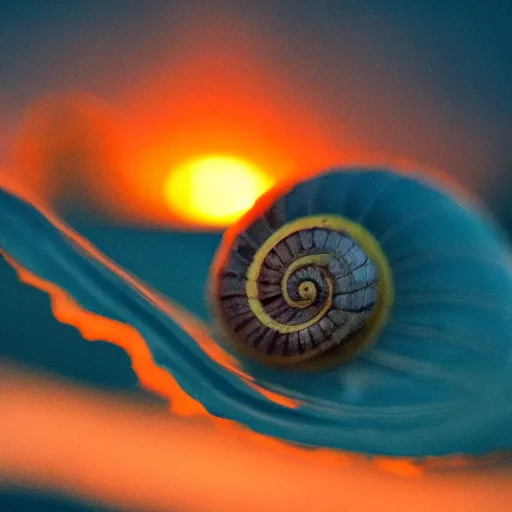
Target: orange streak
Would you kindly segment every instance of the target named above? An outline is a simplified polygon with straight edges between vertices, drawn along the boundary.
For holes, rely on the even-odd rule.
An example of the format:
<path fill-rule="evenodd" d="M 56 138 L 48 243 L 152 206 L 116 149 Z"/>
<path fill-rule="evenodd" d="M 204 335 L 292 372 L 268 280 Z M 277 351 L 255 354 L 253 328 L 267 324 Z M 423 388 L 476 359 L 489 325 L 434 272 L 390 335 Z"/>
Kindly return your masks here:
<path fill-rule="evenodd" d="M 69 382 L 31 375 L 22 368 L 7 368 L 0 363 L 0 416 L 3 420 L 0 441 L 0 486 L 12 482 L 37 489 L 42 488 L 107 505 L 116 509 L 158 511 L 181 510 L 207 510 L 212 512 L 277 510 L 303 512 L 314 510 L 337 512 L 343 510 L 411 511 L 445 510 L 449 502 L 449 510 L 505 510 L 510 497 L 510 468 L 492 468 L 487 471 L 462 471 L 426 475 L 422 478 L 407 478 L 379 470 L 362 458 L 350 458 L 351 464 L 328 465 L 323 460 L 299 458 L 299 449 L 285 453 L 276 452 L 273 445 L 255 446 L 196 420 L 173 417 L 153 406 L 131 403 L 118 397 L 81 388 Z"/>
<path fill-rule="evenodd" d="M 57 286 L 39 277 L 25 269 L 11 257 L 0 251 L 5 260 L 15 269 L 21 282 L 34 287 L 50 295 L 52 313 L 59 322 L 76 327 L 84 339 L 91 341 L 107 341 L 118 346 L 127 352 L 132 362 L 132 366 L 140 382 L 145 388 L 162 396 L 170 401 L 172 411 L 181 415 L 208 414 L 202 405 L 183 391 L 170 373 L 155 364 L 150 351 L 144 339 L 135 328 L 127 324 L 98 315 L 86 310 L 80 306 L 65 292 Z M 246 374 L 232 364 L 230 359 L 224 359 L 224 351 L 214 345 L 206 330 L 195 322 L 190 314 L 174 311 L 172 316 L 200 346 L 212 360 L 235 373 L 263 396 L 280 405 L 290 408 L 298 408 L 298 402 L 264 388 L 255 383 L 252 377 Z"/>
<path fill-rule="evenodd" d="M 158 394 L 169 400 L 173 411 L 181 415 L 189 415 L 202 414 L 206 412 L 201 404 L 186 394 L 179 386 L 171 375 L 163 369 L 155 365 L 150 352 L 142 337 L 135 328 L 129 325 L 97 315 L 83 309 L 65 292 L 57 286 L 40 278 L 26 270 L 4 253 L 0 252 L 6 260 L 16 271 L 21 282 L 25 283 L 45 292 L 50 296 L 52 313 L 59 322 L 76 327 L 84 338 L 89 341 L 96 341 L 105 340 L 118 346 L 127 352 L 132 362 L 133 368 L 142 385 L 149 390 Z"/>

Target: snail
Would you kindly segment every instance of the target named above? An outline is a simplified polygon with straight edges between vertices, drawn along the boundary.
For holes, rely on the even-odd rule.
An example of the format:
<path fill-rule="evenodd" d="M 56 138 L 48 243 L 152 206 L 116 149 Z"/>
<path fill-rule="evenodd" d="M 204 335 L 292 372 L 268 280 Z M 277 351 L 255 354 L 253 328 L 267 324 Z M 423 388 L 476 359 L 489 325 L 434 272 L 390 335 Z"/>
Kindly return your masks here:
<path fill-rule="evenodd" d="M 426 175 L 367 168 L 332 169 L 296 183 L 285 184 L 263 196 L 241 220 L 227 230 L 212 265 L 208 293 L 212 311 L 212 325 L 206 325 L 123 271 L 41 206 L 6 188 L 0 190 L 0 249 L 9 260 L 31 284 L 46 282 L 66 292 L 80 309 L 135 329 L 151 359 L 142 364 L 141 349 L 130 351 L 142 382 L 149 383 L 147 371 L 165 371 L 190 398 L 214 416 L 230 419 L 257 432 L 301 445 L 378 455 L 419 457 L 455 454 L 476 455 L 506 451 L 512 447 L 512 268 L 509 243 L 494 222 L 470 199 L 443 190 Z"/>

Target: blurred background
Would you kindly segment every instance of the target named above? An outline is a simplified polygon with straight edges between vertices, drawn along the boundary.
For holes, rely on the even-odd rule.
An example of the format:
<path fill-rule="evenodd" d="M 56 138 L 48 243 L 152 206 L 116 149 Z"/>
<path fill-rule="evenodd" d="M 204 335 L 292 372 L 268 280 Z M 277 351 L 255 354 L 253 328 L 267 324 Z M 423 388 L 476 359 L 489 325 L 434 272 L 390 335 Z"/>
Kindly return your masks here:
<path fill-rule="evenodd" d="M 0 169 L 28 187 L 110 257 L 152 285 L 207 318 L 203 290 L 209 265 L 223 230 L 279 179 L 333 165 L 352 163 L 391 163 L 444 170 L 479 195 L 511 233 L 512 225 L 512 6 L 509 0 L 482 2 L 331 1 L 229 2 L 159 1 L 15 2 L 0 2 Z M 114 345 L 85 342 L 74 329 L 54 321 L 46 294 L 20 284 L 10 266 L 0 261 L 0 355 L 93 386 L 158 400 L 141 392 L 126 355 Z M 9 490 L 0 495 L 0 510 L 76 511 L 99 510 L 53 496 Z"/>

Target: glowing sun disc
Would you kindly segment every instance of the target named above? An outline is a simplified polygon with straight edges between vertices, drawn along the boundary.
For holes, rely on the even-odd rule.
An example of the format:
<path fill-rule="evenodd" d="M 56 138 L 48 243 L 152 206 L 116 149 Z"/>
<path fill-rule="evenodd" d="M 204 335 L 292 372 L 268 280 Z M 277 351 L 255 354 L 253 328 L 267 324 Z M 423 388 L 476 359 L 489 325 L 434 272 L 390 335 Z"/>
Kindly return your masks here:
<path fill-rule="evenodd" d="M 253 205 L 256 199 L 272 186 L 272 180 L 253 164 L 241 158 L 219 155 L 209 155 L 184 162 L 172 171 L 168 176 L 165 182 L 163 191 L 165 200 L 169 206 L 179 217 L 191 222 L 220 227 L 229 225 L 235 221 Z"/>

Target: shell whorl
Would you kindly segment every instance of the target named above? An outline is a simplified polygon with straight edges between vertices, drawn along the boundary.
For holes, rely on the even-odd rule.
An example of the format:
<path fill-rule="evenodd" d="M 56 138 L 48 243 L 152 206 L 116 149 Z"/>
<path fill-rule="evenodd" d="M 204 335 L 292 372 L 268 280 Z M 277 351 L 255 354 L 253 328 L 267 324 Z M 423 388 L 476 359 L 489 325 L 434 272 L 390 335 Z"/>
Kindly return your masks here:
<path fill-rule="evenodd" d="M 372 339 L 384 321 L 392 296 L 391 279 L 383 253 L 371 234 L 355 222 L 336 215 L 317 215 L 301 217 L 289 222 L 277 215 L 275 206 L 265 212 L 247 228 L 238 233 L 217 270 L 214 297 L 217 316 L 229 338 L 236 346 L 257 359 L 277 364 L 296 364 L 320 355 L 338 361 L 349 356 Z"/>

